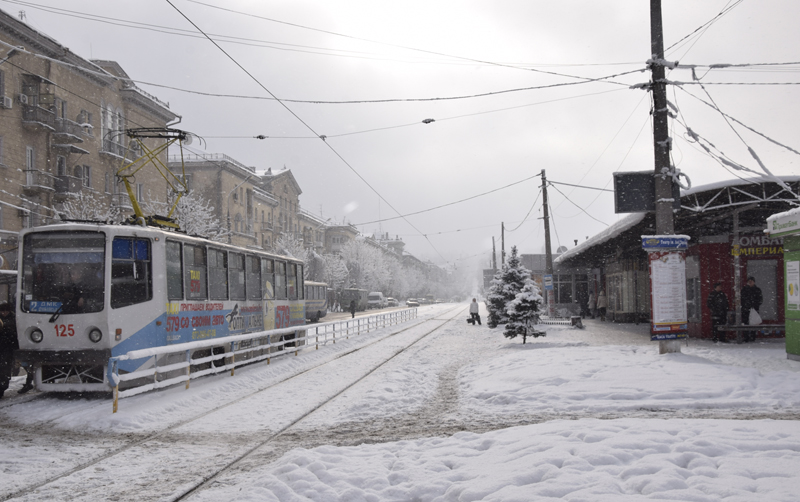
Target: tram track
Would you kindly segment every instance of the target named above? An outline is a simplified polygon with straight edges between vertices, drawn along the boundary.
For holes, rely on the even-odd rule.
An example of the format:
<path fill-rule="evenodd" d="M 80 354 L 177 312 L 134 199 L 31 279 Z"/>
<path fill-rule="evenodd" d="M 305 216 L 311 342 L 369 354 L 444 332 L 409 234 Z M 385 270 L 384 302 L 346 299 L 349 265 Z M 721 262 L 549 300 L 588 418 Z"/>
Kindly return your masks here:
<path fill-rule="evenodd" d="M 100 469 L 99 464 L 127 453 L 138 447 L 163 440 L 179 429 L 208 417 L 216 413 L 283 385 L 335 362 L 393 338 L 426 323 L 440 321 L 444 321 L 431 330 L 427 331 L 410 344 L 397 351 L 390 357 L 328 399 L 309 410 L 301 416 L 276 432 L 257 438 L 256 445 L 241 452 L 219 469 L 209 476 L 203 476 L 199 483 L 195 482 L 175 498 L 169 500 L 181 500 L 223 472 L 230 469 L 253 452 L 278 437 L 286 431 L 309 416 L 359 382 L 366 378 L 392 359 L 445 325 L 450 319 L 439 319 L 444 315 L 457 310 L 462 311 L 463 307 L 457 306 L 442 313 L 438 313 L 431 318 L 419 320 L 411 325 L 382 337 L 335 355 L 314 365 L 294 372 L 257 389 L 251 392 L 186 419 L 178 421 L 164 428 L 129 441 L 119 446 L 112 446 L 107 452 L 59 473 L 5 495 L 0 495 L 0 502 L 26 496 L 93 467 Z M 75 435 L 91 437 L 91 434 L 83 433 Z M 73 413 L 83 413 L 87 410 L 83 409 Z M 70 434 L 67 430 L 60 434 Z"/>
<path fill-rule="evenodd" d="M 185 499 L 211 483 L 221 475 L 235 467 L 248 457 L 263 447 L 286 433 L 313 414 L 370 376 L 400 355 L 438 330 L 448 322 L 454 319 L 457 313 L 448 319 L 433 318 L 428 321 L 443 321 L 442 324 L 425 333 L 410 344 L 396 351 L 389 357 L 363 375 L 329 398 L 308 411 L 265 440 L 260 442 L 214 473 L 174 498 L 168 499 L 172 502 L 177 502 Z M 447 310 L 448 314 L 454 310 L 464 311 L 464 307 Z"/>

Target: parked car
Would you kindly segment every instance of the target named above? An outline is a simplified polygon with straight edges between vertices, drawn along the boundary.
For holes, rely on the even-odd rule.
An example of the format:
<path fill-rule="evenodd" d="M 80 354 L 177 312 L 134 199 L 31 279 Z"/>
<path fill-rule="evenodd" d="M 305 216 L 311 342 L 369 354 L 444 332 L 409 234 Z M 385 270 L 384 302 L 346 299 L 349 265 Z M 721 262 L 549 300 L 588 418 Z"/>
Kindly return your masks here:
<path fill-rule="evenodd" d="M 417 300 L 413 298 L 410 298 L 406 300 L 406 306 L 409 307 L 418 307 L 421 305 L 420 304 Z"/>
<path fill-rule="evenodd" d="M 387 299 L 387 305 L 390 307 L 394 307 L 399 306 L 399 302 L 395 298 L 389 297 Z"/>

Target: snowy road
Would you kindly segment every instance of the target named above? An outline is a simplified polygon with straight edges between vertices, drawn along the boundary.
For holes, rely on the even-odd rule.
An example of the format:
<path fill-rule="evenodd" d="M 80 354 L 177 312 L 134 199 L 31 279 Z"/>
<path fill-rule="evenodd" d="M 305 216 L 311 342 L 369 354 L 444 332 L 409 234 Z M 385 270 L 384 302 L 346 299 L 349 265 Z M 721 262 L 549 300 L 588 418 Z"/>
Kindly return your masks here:
<path fill-rule="evenodd" d="M 159 436 L 31 493 L 21 494 L 19 500 L 172 499 L 194 483 L 294 422 L 292 426 L 188 498 L 192 500 L 543 500 L 636 500 L 646 498 L 698 500 L 795 500 L 800 478 L 800 365 L 787 359 L 781 342 L 737 346 L 691 341 L 681 354 L 659 356 L 644 326 L 614 325 L 589 321 L 585 331 L 549 326 L 548 336 L 525 344 L 504 339 L 500 330 L 465 325 L 463 305 L 448 323 L 445 305 L 421 307 L 419 320 L 266 364 L 244 368 L 233 376 L 194 381 L 190 390 L 173 389 L 123 400 L 118 415 L 111 415 L 109 401 L 60 401 L 49 397 L 0 408 L 2 493 L 8 495 L 102 454 L 171 427 Z M 352 387 L 347 387 L 378 364 L 430 331 L 429 335 Z M 307 412 L 341 391 L 339 396 L 299 421 Z M 387 339 L 390 332 L 411 328 Z"/>

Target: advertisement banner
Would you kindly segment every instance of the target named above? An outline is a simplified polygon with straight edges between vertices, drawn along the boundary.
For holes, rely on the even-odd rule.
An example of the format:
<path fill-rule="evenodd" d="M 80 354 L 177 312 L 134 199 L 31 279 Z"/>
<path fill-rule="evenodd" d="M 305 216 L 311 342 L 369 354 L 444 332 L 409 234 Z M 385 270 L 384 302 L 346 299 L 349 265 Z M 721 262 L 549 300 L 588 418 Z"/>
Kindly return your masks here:
<path fill-rule="evenodd" d="M 651 333 L 651 340 L 656 341 L 686 338 L 688 329 L 686 295 L 685 253 L 681 251 L 654 251 L 648 253 L 650 266 L 651 290 L 651 310 L 652 314 Z"/>

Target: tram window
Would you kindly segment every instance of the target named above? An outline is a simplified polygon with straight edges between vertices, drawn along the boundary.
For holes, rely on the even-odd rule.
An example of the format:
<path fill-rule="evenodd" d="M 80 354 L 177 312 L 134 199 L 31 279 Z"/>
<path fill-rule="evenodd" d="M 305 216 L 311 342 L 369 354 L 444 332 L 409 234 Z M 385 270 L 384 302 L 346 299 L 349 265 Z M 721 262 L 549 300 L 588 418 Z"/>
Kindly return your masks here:
<path fill-rule="evenodd" d="M 183 299 L 182 265 L 180 243 L 176 242 L 166 241 L 166 259 L 167 281 L 167 292 L 169 300 L 179 300 Z"/>
<path fill-rule="evenodd" d="M 229 272 L 230 294 L 232 300 L 245 300 L 245 280 L 244 255 L 236 253 L 229 253 Z"/>
<path fill-rule="evenodd" d="M 279 262 L 275 262 L 275 298 L 279 300 L 283 300 L 287 299 L 286 288 L 286 263 L 278 261 Z"/>
<path fill-rule="evenodd" d="M 184 244 L 184 280 L 187 286 L 186 291 L 186 296 L 188 300 L 203 300 L 207 299 L 206 268 L 206 259 L 205 248 L 194 245 Z"/>
<path fill-rule="evenodd" d="M 260 275 L 259 257 L 247 255 L 246 258 L 246 286 L 248 299 L 253 300 L 261 300 Z"/>
<path fill-rule="evenodd" d="M 298 290 L 297 288 L 299 299 L 305 299 L 305 293 L 303 271 L 303 265 L 297 265 L 297 278 Z"/>
<path fill-rule="evenodd" d="M 288 266 L 287 280 L 288 290 L 288 300 L 298 300 L 297 281 L 297 265 L 293 263 L 289 263 Z"/>
<path fill-rule="evenodd" d="M 115 237 L 112 243 L 111 296 L 111 308 L 117 308 L 144 302 L 152 299 L 152 275 L 150 255 L 150 241 L 146 239 L 138 239 L 122 237 Z"/>
<path fill-rule="evenodd" d="M 273 269 L 274 261 L 266 259 L 261 259 L 261 273 L 264 286 L 264 297 L 267 299 L 274 299 L 275 295 L 274 284 L 274 267 Z"/>
<path fill-rule="evenodd" d="M 227 257 L 226 252 L 215 249 L 208 249 L 209 283 L 209 294 L 211 299 L 216 300 L 224 300 L 228 299 Z"/>

